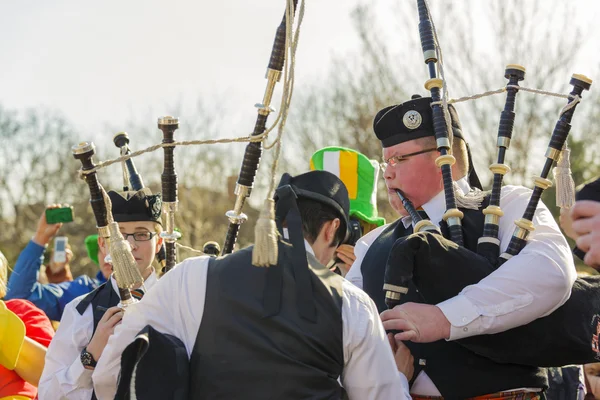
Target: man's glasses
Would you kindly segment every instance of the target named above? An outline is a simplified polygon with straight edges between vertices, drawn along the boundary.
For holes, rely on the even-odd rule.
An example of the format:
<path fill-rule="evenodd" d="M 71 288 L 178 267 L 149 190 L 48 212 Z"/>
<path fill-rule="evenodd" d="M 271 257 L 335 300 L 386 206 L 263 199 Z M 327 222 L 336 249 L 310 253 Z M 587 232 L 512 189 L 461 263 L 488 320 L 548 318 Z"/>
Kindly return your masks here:
<path fill-rule="evenodd" d="M 121 233 L 126 241 L 128 237 L 132 236 L 136 242 L 150 241 L 150 240 L 157 234 L 152 232 L 146 231 L 142 231 L 144 232 L 127 233 L 121 232 Z"/>
<path fill-rule="evenodd" d="M 419 151 L 403 155 L 399 155 L 391 157 L 383 161 L 380 165 L 381 169 L 385 170 L 389 166 L 394 167 L 400 163 L 408 159 L 413 156 L 434 151 L 437 151 L 437 148 L 430 148 Z"/>

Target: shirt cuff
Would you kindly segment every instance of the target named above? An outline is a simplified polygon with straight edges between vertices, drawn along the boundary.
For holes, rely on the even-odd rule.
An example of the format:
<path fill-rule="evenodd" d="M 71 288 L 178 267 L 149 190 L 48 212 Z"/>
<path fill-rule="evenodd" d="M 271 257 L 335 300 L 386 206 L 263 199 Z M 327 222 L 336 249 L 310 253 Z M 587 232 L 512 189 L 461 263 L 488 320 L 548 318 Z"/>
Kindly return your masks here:
<path fill-rule="evenodd" d="M 476 306 L 472 304 L 466 296 L 460 294 L 441 303 L 437 304 L 451 325 L 449 341 L 455 340 L 471 336 L 480 334 L 481 330 L 481 323 L 480 318 L 481 314 Z"/>
<path fill-rule="evenodd" d="M 78 357 L 76 361 L 70 366 L 69 371 L 69 379 L 71 382 L 75 382 L 76 386 L 86 389 L 93 389 L 92 375 L 95 370 L 86 369 L 81 362 Z"/>

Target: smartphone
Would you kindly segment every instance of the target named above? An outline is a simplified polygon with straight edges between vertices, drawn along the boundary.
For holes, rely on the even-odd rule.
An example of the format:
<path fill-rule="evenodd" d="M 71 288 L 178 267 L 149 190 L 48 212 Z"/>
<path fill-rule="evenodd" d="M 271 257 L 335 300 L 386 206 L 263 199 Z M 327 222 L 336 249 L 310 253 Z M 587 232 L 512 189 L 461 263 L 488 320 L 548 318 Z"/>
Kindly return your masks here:
<path fill-rule="evenodd" d="M 73 220 L 73 211 L 72 207 L 62 207 L 60 208 L 46 209 L 45 214 L 46 218 L 46 222 L 49 224 L 63 223 L 72 222 Z"/>
<path fill-rule="evenodd" d="M 66 263 L 67 259 L 66 249 L 68 241 L 68 238 L 64 236 L 59 236 L 54 239 L 54 244 L 53 259 L 54 263 Z"/>

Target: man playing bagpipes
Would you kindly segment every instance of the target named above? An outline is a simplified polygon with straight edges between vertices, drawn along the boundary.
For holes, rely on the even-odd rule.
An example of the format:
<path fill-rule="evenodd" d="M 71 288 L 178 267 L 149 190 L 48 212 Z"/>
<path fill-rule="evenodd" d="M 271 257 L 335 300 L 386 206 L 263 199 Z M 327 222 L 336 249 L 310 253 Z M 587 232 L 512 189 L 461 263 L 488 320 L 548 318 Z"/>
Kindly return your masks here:
<path fill-rule="evenodd" d="M 6 287 L 8 263 L 4 255 L 0 251 L 0 400 L 25 400 L 37 398 L 37 387 L 43 367 L 47 348 L 54 334 L 51 323 L 47 316 L 30 302 L 22 299 L 2 300 L 6 292 Z"/>
<path fill-rule="evenodd" d="M 423 260 L 408 251 L 405 260 L 402 251 L 394 251 L 396 241 L 413 233 L 413 224 L 398 194 L 398 190 L 418 208 L 422 208 L 430 220 L 449 237 L 449 223 L 440 220 L 448 217 L 445 202 L 446 190 L 442 190 L 442 173 L 436 165 L 439 155 L 434 137 L 432 99 L 413 96 L 413 100 L 381 110 L 374 119 L 374 130 L 383 147 L 386 184 L 391 205 L 402 217 L 393 223 L 377 229 L 360 239 L 355 249 L 357 258 L 346 278 L 365 290 L 375 300 L 380 312 L 385 310 L 384 278 L 386 265 L 418 267 L 420 261 L 432 267 L 419 274 L 439 274 L 439 279 L 427 294 L 444 291 L 444 285 L 452 287 L 454 280 L 461 281 L 463 274 L 477 276 L 470 285 L 437 303 L 425 298 L 421 287 L 418 292 L 411 280 L 406 294 L 401 296 L 400 305 L 382 314 L 385 328 L 403 330 L 396 338 L 407 342 L 415 361 L 415 378 L 410 389 L 413 396 L 442 396 L 446 398 L 466 398 L 507 391 L 518 392 L 519 398 L 534 398 L 547 384 L 545 371 L 531 366 L 501 364 L 476 354 L 457 343 L 456 339 L 499 332 L 521 325 L 552 312 L 567 300 L 576 274 L 570 250 L 551 214 L 543 204 L 539 206 L 533 219 L 535 230 L 531 241 L 519 255 L 513 257 L 495 271 L 490 268 L 479 272 L 479 263 L 471 261 L 470 256 L 476 248 L 483 229 L 484 217 L 481 211 L 489 202 L 489 196 L 475 189 L 479 183 L 470 163 L 466 145 L 456 110 L 449 105 L 450 124 L 453 135 L 452 154 L 456 160 L 451 171 L 456 178 L 452 185 L 457 194 L 456 205 L 464 215 L 459 231 L 464 238 L 465 254 L 461 253 L 462 259 L 451 259 L 447 252 L 450 241 L 443 242 Z M 499 226 L 500 249 L 505 249 L 511 239 L 515 220 L 526 207 L 531 191 L 523 187 L 505 186 L 501 192 L 500 200 L 504 214 Z"/>
<path fill-rule="evenodd" d="M 123 316 L 123 311 L 119 304 L 121 300 L 114 274 L 107 282 L 88 294 L 80 296 L 67 305 L 55 336 L 48 350 L 45 367 L 40 381 L 39 390 L 41 399 L 51 399 L 60 398 L 88 400 L 94 398 L 92 376 L 94 368 L 101 356 L 108 339 Z M 135 192 L 119 192 L 111 191 L 107 194 L 112 204 L 112 214 L 124 238 L 129 242 L 139 272 L 144 280 L 144 289 L 148 290 L 156 283 L 157 279 L 152 263 L 163 241 L 159 236 L 161 229 L 161 202 L 160 195 L 152 195 L 145 189 Z M 100 250 L 98 254 L 102 260 L 109 251 L 106 241 L 101 235 L 98 241 Z M 142 296 L 142 291 L 131 291 L 134 297 Z"/>
<path fill-rule="evenodd" d="M 189 392 L 176 397 L 171 392 L 167 398 L 280 399 L 341 399 L 340 379 L 350 399 L 410 399 L 406 378 L 398 371 L 374 304 L 365 294 L 324 266 L 332 259 L 337 246 L 347 235 L 349 202 L 346 187 L 335 175 L 324 171 L 313 171 L 294 177 L 284 174 L 275 193 L 275 215 L 280 234 L 277 265 L 258 267 L 252 265 L 253 246 L 219 258 L 202 256 L 188 259 L 166 274 L 142 301 L 129 307 L 122 322 L 112 336 L 94 373 L 95 388 L 99 398 L 114 398 L 123 350 L 149 324 L 155 330 L 180 339 L 189 359 Z M 149 386 L 166 386 L 171 382 L 159 381 L 150 374 L 140 378 L 144 357 L 127 374 L 122 370 L 118 390 L 124 385 L 132 398 L 158 398 L 154 393 L 146 393 Z M 163 357 L 153 356 L 167 363 L 178 356 L 165 347 Z M 398 364 L 413 369 L 405 350 Z"/>
<path fill-rule="evenodd" d="M 350 234 L 347 242 L 339 246 L 336 250 L 336 256 L 334 260 L 334 272 L 345 276 L 355 259 L 354 246 L 358 239 L 374 229 L 385 224 L 385 219 L 378 216 L 377 201 L 377 184 L 379 173 L 379 163 L 354 150 L 348 148 L 331 146 L 318 150 L 310 157 L 310 170 L 323 170 L 333 173 L 341 179 L 348 189 L 350 202 Z"/>

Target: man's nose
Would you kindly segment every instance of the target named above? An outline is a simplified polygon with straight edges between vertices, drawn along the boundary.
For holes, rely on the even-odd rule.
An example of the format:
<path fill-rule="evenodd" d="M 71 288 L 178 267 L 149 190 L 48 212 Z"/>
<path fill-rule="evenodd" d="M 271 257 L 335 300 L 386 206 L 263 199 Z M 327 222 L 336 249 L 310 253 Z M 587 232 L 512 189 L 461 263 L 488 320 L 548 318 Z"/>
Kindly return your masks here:
<path fill-rule="evenodd" d="M 383 175 L 385 180 L 391 180 L 395 178 L 395 172 L 393 166 L 392 168 L 389 164 L 385 166 L 384 173 Z"/>
<path fill-rule="evenodd" d="M 135 240 L 133 236 L 128 236 L 128 238 L 127 239 L 132 249 L 134 249 L 138 247 L 137 245 L 137 241 Z"/>

